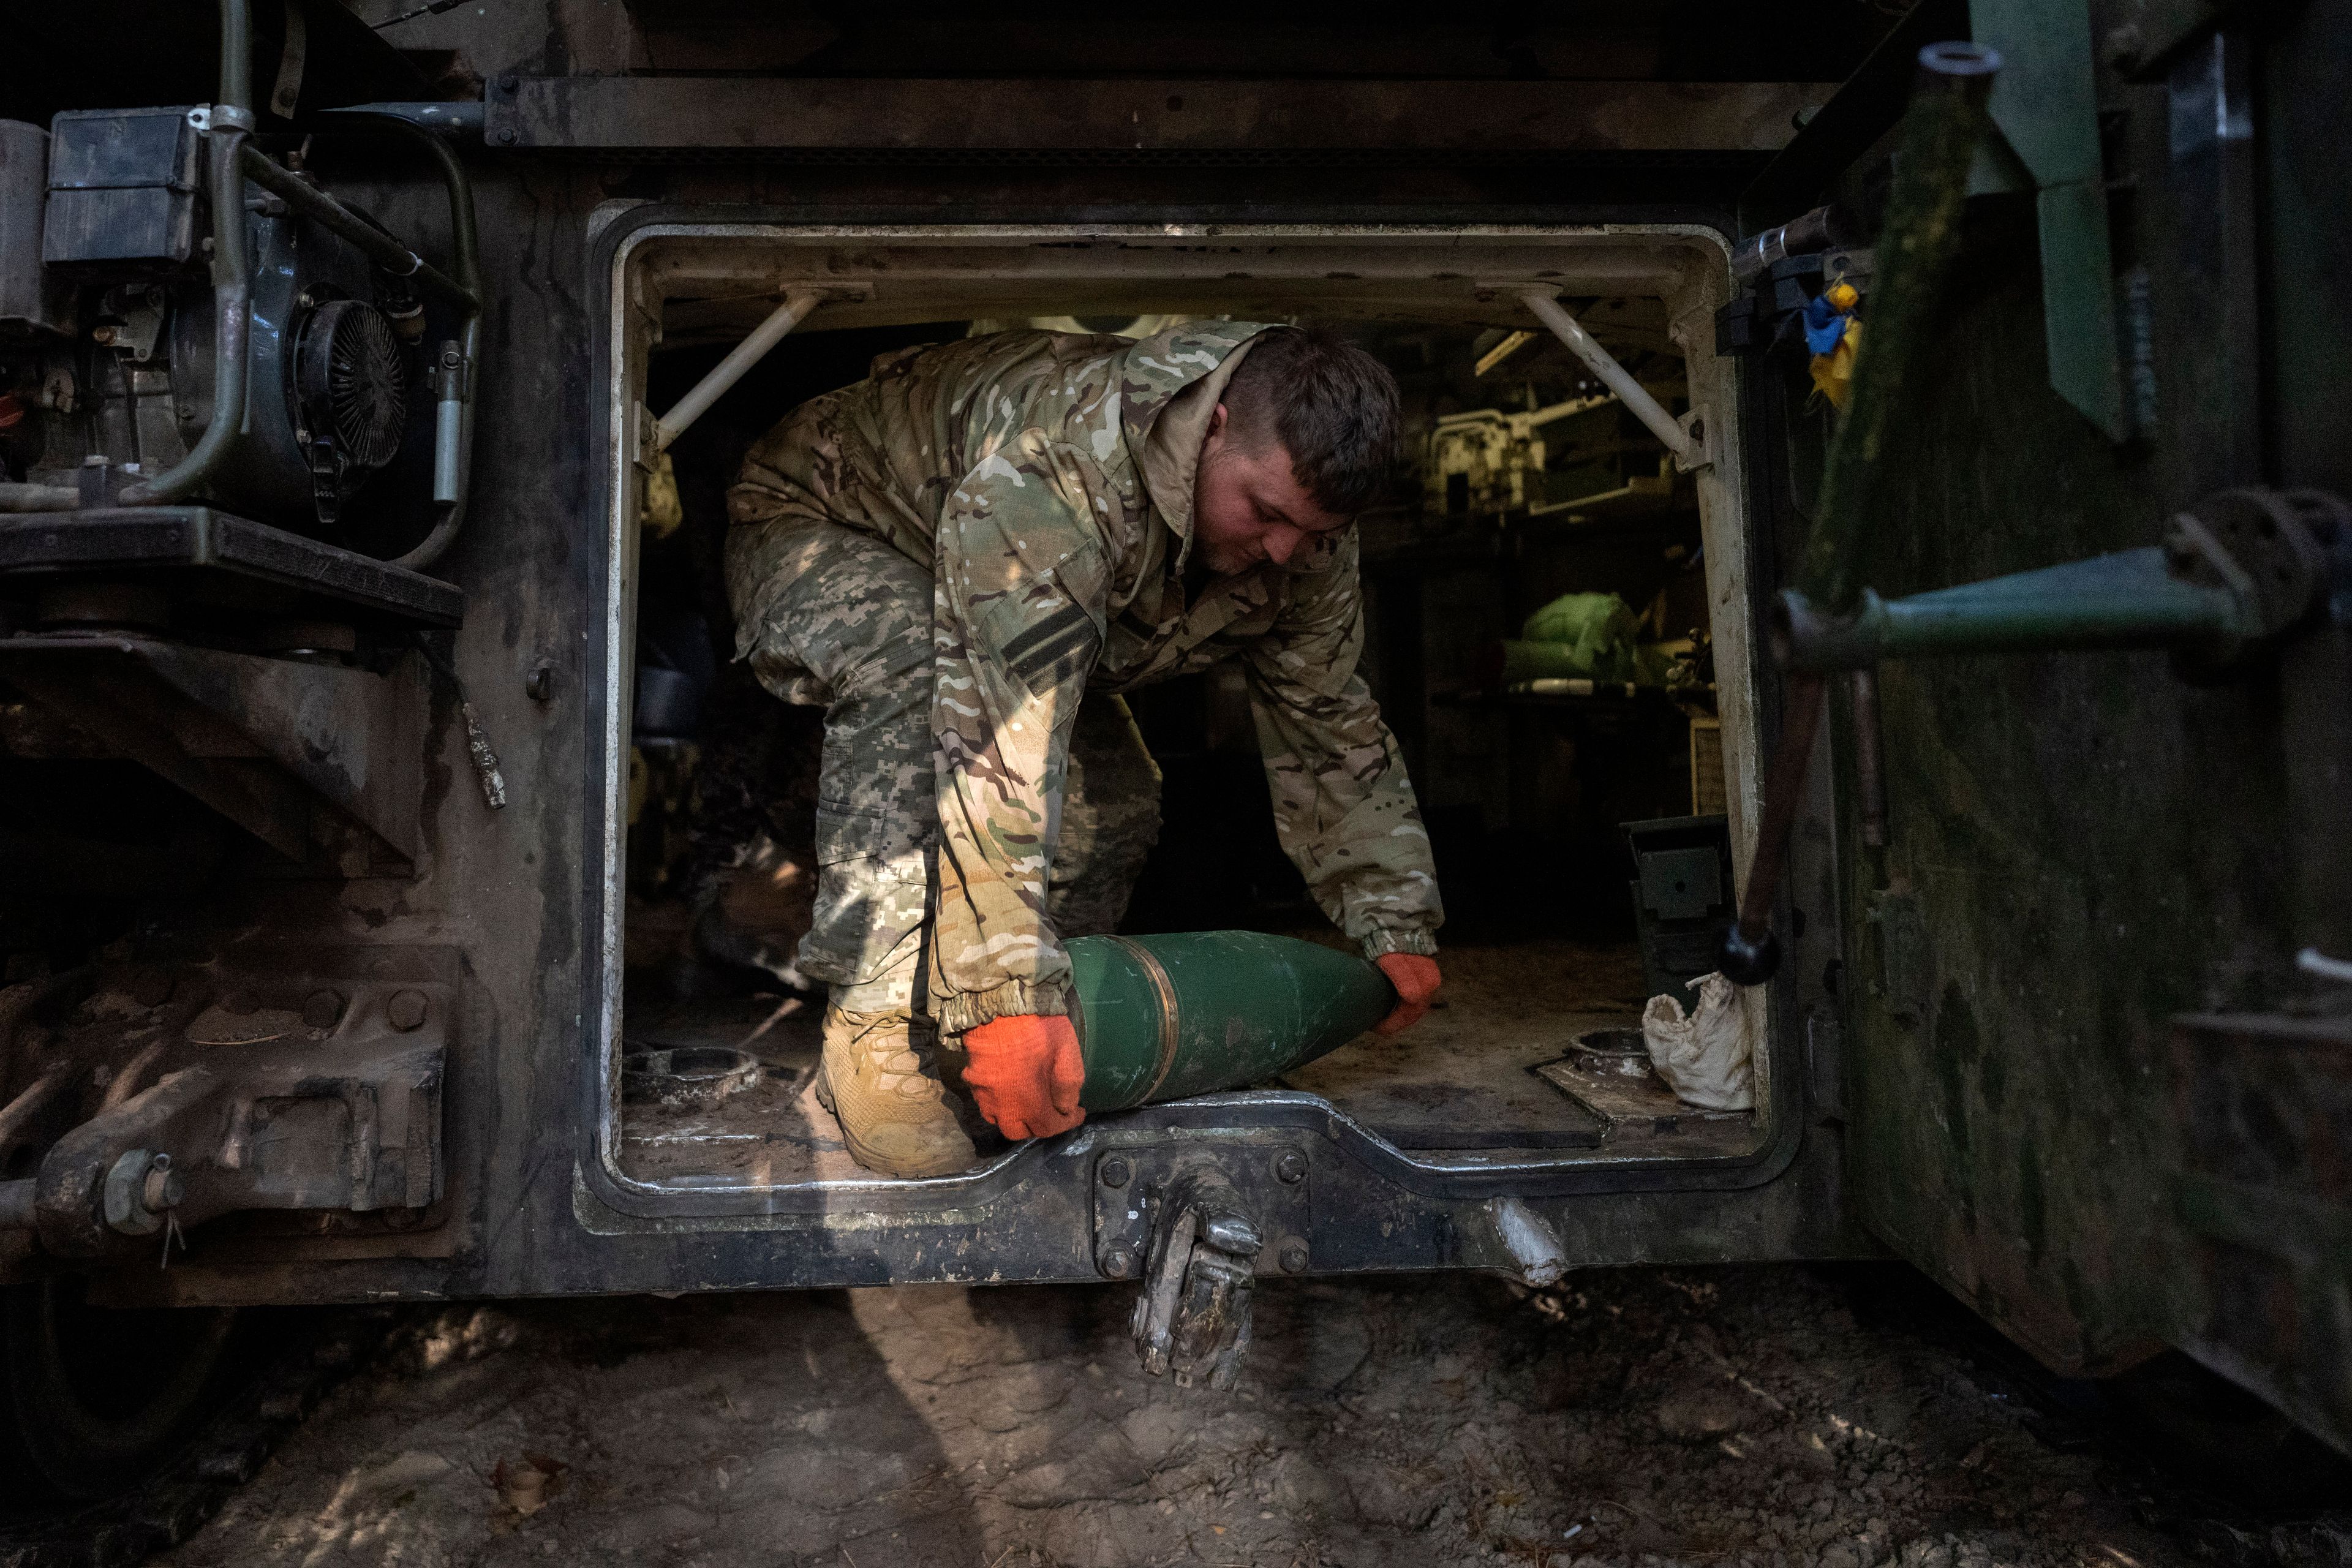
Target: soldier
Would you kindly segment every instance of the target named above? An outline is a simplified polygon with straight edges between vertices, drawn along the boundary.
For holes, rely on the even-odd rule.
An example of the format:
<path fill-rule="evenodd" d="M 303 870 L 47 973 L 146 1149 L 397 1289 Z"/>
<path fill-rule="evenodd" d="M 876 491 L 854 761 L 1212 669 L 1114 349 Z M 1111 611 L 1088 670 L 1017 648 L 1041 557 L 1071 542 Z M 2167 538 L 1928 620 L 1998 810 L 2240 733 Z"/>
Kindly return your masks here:
<path fill-rule="evenodd" d="M 1118 692 L 1243 658 L 1281 841 L 1326 912 L 1385 971 L 1401 998 L 1383 1032 L 1417 1021 L 1439 984 L 1433 933 L 1443 916 L 1426 837 L 1398 751 L 1356 668 L 1364 634 L 1353 516 L 1386 484 L 1398 440 L 1394 380 L 1370 354 L 1320 330 L 1200 321 L 1140 340 L 1015 331 L 883 356 L 867 380 L 803 405 L 752 447 L 730 494 L 727 574 L 741 657 L 776 697 L 826 710 L 816 824 L 819 889 L 798 967 L 829 984 L 820 1086 L 860 1164 L 902 1177 L 938 1175 L 972 1163 L 976 1152 L 940 1055 L 985 1119 L 1009 1138 L 1051 1135 L 1077 1125 L 1084 1062 L 1066 1009 L 1066 938 L 1112 930 L 1159 827 L 1159 776 Z"/>

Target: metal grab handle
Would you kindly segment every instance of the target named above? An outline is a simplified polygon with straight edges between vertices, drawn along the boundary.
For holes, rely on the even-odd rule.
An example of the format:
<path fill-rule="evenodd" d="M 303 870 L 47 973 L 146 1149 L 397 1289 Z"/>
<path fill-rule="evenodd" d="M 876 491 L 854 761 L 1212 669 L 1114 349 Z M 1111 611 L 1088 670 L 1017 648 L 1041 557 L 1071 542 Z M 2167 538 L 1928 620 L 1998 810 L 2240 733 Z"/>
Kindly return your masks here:
<path fill-rule="evenodd" d="M 210 421 L 194 448 L 166 472 L 125 488 L 116 499 L 123 505 L 169 504 L 200 486 L 244 424 L 247 400 L 249 287 L 240 164 L 245 136 L 254 126 L 250 98 L 250 20 L 247 0 L 219 0 L 221 43 L 215 105 L 191 121 L 204 125 L 206 142 L 205 190 L 213 218 L 211 275 L 215 289 L 215 356 L 213 410 Z"/>
<path fill-rule="evenodd" d="M 1651 394 L 1556 300 L 1557 289 L 1545 286 L 1522 289 L 1521 300 L 1620 400 L 1670 452 L 1685 471 L 1706 465 L 1705 451 Z"/>
<path fill-rule="evenodd" d="M 789 290 L 784 300 L 765 320 L 656 422 L 651 452 L 656 455 L 665 450 L 823 301 L 824 294 L 814 289 Z"/>
<path fill-rule="evenodd" d="M 1787 847 L 1823 706 L 1824 683 L 1818 675 L 1800 675 L 1790 678 L 1783 729 L 1764 784 L 1765 809 L 1736 921 L 1727 933 L 1718 958 L 1718 971 L 1738 985 L 1761 984 L 1776 972 L 1782 954 L 1769 921 L 1785 866 Z"/>
<path fill-rule="evenodd" d="M 466 517 L 478 394 L 484 289 L 479 268 L 478 231 L 470 181 L 461 160 L 446 140 L 427 128 L 394 113 L 370 116 L 425 151 L 440 168 L 448 196 L 455 283 L 466 297 L 458 302 L 460 323 L 454 366 L 445 342 L 438 369 L 434 499 L 444 513 L 422 542 L 389 563 L 417 572 L 433 565 L 455 541 Z"/>
<path fill-rule="evenodd" d="M 209 422 L 194 446 L 179 463 L 154 478 L 122 489 L 117 500 L 126 506 L 170 504 L 201 486 L 244 424 L 247 392 L 247 339 L 250 300 L 246 226 L 239 167 L 246 132 L 238 129 L 208 131 L 206 184 L 213 212 L 212 279 L 215 290 L 215 338 L 213 405 Z"/>

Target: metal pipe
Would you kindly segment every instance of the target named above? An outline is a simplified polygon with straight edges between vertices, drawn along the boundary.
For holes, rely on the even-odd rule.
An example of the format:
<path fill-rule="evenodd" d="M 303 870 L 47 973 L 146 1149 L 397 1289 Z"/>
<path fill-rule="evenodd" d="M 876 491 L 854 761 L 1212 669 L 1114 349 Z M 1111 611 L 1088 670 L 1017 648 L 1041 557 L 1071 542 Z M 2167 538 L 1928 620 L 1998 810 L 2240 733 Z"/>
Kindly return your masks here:
<path fill-rule="evenodd" d="M 73 1084 L 78 1076 L 72 1061 L 55 1060 L 0 1110 L 0 1156 L 8 1155 L 26 1138 L 48 1107 Z"/>
<path fill-rule="evenodd" d="M 1765 782 L 1763 815 L 1737 920 L 1726 935 L 1718 963 L 1725 976 L 1742 986 L 1762 984 L 1778 969 L 1780 952 L 1770 921 L 1787 855 L 1787 849 L 1823 705 L 1824 683 L 1817 674 L 1792 674 L 1788 680 L 1783 729 Z"/>
<path fill-rule="evenodd" d="M 241 112 L 242 123 L 236 128 L 249 130 L 253 127 L 250 73 L 251 64 L 251 35 L 248 0 L 220 0 L 221 42 L 216 103 Z"/>
<path fill-rule="evenodd" d="M 2296 965 L 2302 972 L 2336 982 L 2352 984 L 2352 962 L 2329 957 L 2315 948 L 2306 947 L 2297 952 Z"/>
<path fill-rule="evenodd" d="M 18 483 L 0 483 L 0 512 L 31 512 L 77 510 L 80 505 L 80 492 L 77 487 Z"/>
<path fill-rule="evenodd" d="M 213 410 L 205 432 L 181 462 L 152 479 L 123 488 L 117 503 L 127 506 L 170 504 L 200 486 L 244 425 L 247 387 L 248 273 L 246 217 L 239 171 L 246 132 L 233 128 L 208 132 L 207 189 L 213 214 L 212 279 L 215 292 L 215 355 Z M 241 0 L 223 0 L 225 18 L 234 4 L 241 13 Z M 229 73 L 224 63 L 224 91 Z"/>
<path fill-rule="evenodd" d="M 2171 572 L 2162 549 L 2149 547 L 1889 600 L 1864 588 L 1854 611 L 1844 616 L 1831 615 L 1800 591 L 1785 591 L 1770 606 L 1771 631 L 1784 665 L 1793 670 L 1862 669 L 1889 658 L 2140 648 L 2207 647 L 2218 653 L 2249 631 L 2240 596 L 2226 586 L 2201 584 Z"/>
<path fill-rule="evenodd" d="M 406 570 L 424 571 L 435 563 L 454 542 L 465 521 L 474 437 L 480 355 L 482 281 L 479 266 L 478 228 L 470 179 L 460 158 L 442 135 L 401 115 L 364 107 L 339 112 L 366 113 L 425 150 L 439 166 L 448 194 L 456 282 L 466 297 L 458 302 L 460 323 L 454 366 L 449 363 L 451 347 L 445 342 L 436 379 L 436 396 L 434 498 L 444 512 L 422 542 L 388 563 Z"/>
<path fill-rule="evenodd" d="M 417 255 L 344 208 L 341 205 L 249 146 L 244 152 L 242 161 L 244 176 L 284 200 L 291 207 L 358 247 L 373 263 L 394 275 L 412 279 L 463 309 L 479 309 L 478 292 L 451 279 Z"/>
<path fill-rule="evenodd" d="M 56 983 L 35 980 L 0 989 L 0 1089 L 13 1079 L 15 1066 L 15 1040 L 16 1028 L 37 1007 L 47 1003 L 55 993 Z"/>
<path fill-rule="evenodd" d="M 486 105 L 480 99 L 459 102 L 419 101 L 391 101 L 362 104 L 323 110 L 325 116 L 365 116 L 406 123 L 417 129 L 446 134 L 480 133 L 485 125 Z"/>
<path fill-rule="evenodd" d="M 465 485 L 461 456 L 464 415 L 466 407 L 464 359 L 457 342 L 444 342 L 435 381 L 436 392 L 435 459 L 433 472 L 433 499 L 437 505 L 456 505 L 461 500 Z"/>
<path fill-rule="evenodd" d="M 1517 1196 L 1490 1199 L 1486 1206 L 1500 1239 L 1525 1285 L 1545 1289 L 1557 1283 L 1568 1268 L 1568 1259 L 1558 1235 L 1543 1218 Z"/>
<path fill-rule="evenodd" d="M 821 302 L 823 295 L 812 290 L 789 291 L 783 302 L 656 423 L 652 451 L 656 455 L 666 449 Z"/>
<path fill-rule="evenodd" d="M 1556 300 L 1557 289 L 1544 285 L 1522 289 L 1521 300 L 1620 399 L 1686 469 L 1704 465 L 1704 453 L 1671 416 Z"/>
<path fill-rule="evenodd" d="M 1843 208 L 1832 203 L 1811 210 L 1788 223 L 1742 239 L 1734 251 L 1730 266 L 1735 280 L 1744 286 L 1751 283 L 1775 263 L 1790 256 L 1809 254 L 1838 244 L 1850 243 L 1852 226 Z"/>

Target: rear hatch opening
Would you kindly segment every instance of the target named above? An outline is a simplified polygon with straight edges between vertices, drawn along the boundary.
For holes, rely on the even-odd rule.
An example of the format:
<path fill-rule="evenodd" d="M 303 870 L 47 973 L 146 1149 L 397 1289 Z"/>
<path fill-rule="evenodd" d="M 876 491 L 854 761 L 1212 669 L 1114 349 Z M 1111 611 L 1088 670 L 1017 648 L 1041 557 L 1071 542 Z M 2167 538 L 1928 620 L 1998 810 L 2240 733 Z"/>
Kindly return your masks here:
<path fill-rule="evenodd" d="M 1439 1171 L 1721 1165 L 1767 1147 L 1779 1112 L 1761 990 L 1741 995 L 1756 1052 L 1757 1110 L 1725 1114 L 1683 1105 L 1647 1070 L 1637 1031 L 1645 998 L 1705 970 L 1749 849 L 1758 791 L 1748 519 L 1732 363 L 1714 353 L 1712 314 L 1730 288 L 1721 237 L 1696 227 L 1065 230 L 793 228 L 682 223 L 642 226 L 614 258 L 605 733 L 604 1005 L 595 1039 L 605 1173 L 644 1194 L 864 1185 L 813 1089 L 823 994 L 791 966 L 810 890 L 819 710 L 777 702 L 737 663 L 720 573 L 726 493 L 748 445 L 796 404 L 861 378 L 877 354 L 1020 326 L 1141 336 L 1190 317 L 1326 322 L 1389 365 L 1403 391 L 1406 457 L 1390 500 L 1360 519 L 1369 622 L 1363 670 L 1406 754 L 1447 900 L 1442 1000 L 1419 1027 L 1392 1039 L 1369 1036 L 1258 1090 L 1317 1096 L 1410 1163 Z M 1127 696 L 1163 775 L 1163 831 L 1119 929 L 1130 932 L 1251 927 L 1345 946 L 1277 848 L 1239 666 L 1231 663 Z M 670 448 L 668 472 L 636 459 L 638 436 L 796 288 L 825 301 Z M 1543 284 L 1668 412 L 1696 418 L 1706 461 L 1687 468 L 1521 301 L 1526 285 Z M 1498 656 L 1531 615 L 1568 594 L 1614 595 L 1604 652 L 1589 673 L 1534 673 Z"/>

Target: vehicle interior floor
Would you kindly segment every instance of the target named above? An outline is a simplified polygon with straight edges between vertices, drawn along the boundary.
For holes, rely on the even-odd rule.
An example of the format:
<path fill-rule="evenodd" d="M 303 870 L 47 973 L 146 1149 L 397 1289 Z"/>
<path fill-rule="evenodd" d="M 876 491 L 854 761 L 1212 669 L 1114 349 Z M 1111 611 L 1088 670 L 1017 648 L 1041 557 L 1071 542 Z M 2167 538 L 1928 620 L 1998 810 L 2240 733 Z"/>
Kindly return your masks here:
<path fill-rule="evenodd" d="M 1453 1163 L 1574 1157 L 1580 1152 L 1701 1156 L 1742 1147 L 1751 1137 L 1751 1114 L 1705 1111 L 1680 1102 L 1650 1069 L 1638 1036 L 1644 985 L 1637 946 L 1548 938 L 1458 943 L 1444 950 L 1444 992 L 1420 1024 L 1397 1037 L 1369 1034 L 1265 1086 L 1317 1094 L 1385 1142 L 1417 1157 L 1443 1154 Z M 627 1027 L 619 1162 L 626 1176 L 665 1184 L 760 1186 L 864 1178 L 815 1093 L 821 1001 L 762 993 L 650 1004 Z"/>

